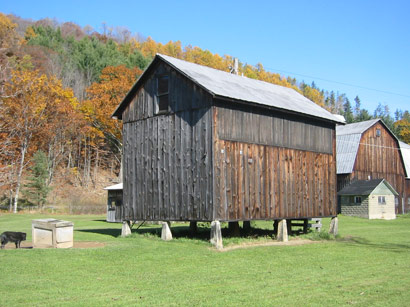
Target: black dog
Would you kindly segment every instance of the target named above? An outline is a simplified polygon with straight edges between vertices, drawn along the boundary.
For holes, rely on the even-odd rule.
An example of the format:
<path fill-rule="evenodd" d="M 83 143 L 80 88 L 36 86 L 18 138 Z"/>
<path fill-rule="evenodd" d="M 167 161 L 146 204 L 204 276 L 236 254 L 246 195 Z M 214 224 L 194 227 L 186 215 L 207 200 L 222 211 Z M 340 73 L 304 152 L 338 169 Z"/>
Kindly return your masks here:
<path fill-rule="evenodd" d="M 5 245 L 10 241 L 10 242 L 14 242 L 16 246 L 16 248 L 20 248 L 20 242 L 26 240 L 26 233 L 21 232 L 17 232 L 5 231 L 7 232 L 3 232 L 0 236 L 1 245 L 1 249 L 4 249 Z"/>

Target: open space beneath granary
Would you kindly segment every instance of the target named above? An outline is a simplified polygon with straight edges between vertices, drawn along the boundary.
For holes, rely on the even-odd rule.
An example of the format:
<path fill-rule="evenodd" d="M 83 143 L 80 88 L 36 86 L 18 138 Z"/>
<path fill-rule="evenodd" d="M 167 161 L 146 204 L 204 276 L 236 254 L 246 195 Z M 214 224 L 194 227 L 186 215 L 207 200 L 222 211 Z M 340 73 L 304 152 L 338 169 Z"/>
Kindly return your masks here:
<path fill-rule="evenodd" d="M 121 238 L 121 224 L 104 222 L 105 216 L 74 215 L 68 216 L 51 216 L 57 219 L 68 220 L 74 222 L 74 244 L 85 242 L 98 242 L 105 246 L 97 248 L 41 249 L 16 249 L 10 244 L 11 249 L 0 250 L 0 260 L 2 264 L 0 305 L 11 306 L 44 305 L 122 305 L 126 304 L 161 305 L 204 305 L 234 305 L 250 303 L 254 305 L 297 305 L 312 302 L 321 305 L 402 305 L 410 300 L 410 294 L 407 290 L 410 279 L 407 268 L 410 264 L 410 215 L 398 216 L 397 220 L 369 220 L 339 215 L 339 236 L 335 238 L 323 236 L 313 232 L 307 234 L 292 236 L 287 244 L 276 244 L 272 237 L 272 222 L 253 222 L 256 234 L 238 237 L 224 236 L 224 252 L 217 251 L 209 242 L 209 224 L 198 224 L 199 236 L 189 236 L 189 223 L 172 223 L 173 241 L 161 241 L 161 225 L 134 226 L 129 237 Z M 0 218 L 0 231 L 22 231 L 27 233 L 27 242 L 31 242 L 31 220 L 51 217 L 34 214 L 2 214 Z M 328 232 L 330 219 L 323 219 L 323 231 Z M 222 232 L 228 231 L 228 225 L 222 223 Z"/>

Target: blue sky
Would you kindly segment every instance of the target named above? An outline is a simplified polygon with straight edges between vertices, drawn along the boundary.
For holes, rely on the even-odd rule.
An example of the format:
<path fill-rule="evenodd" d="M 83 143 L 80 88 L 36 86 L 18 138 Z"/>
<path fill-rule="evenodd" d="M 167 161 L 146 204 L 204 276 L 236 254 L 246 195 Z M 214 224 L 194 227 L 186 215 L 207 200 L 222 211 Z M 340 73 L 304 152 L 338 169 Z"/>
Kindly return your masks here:
<path fill-rule="evenodd" d="M 37 20 L 45 17 L 54 18 L 61 22 L 72 21 L 82 26 L 89 25 L 100 32 L 104 21 L 109 26 L 124 26 L 134 33 L 139 33 L 146 37 L 150 36 L 156 41 L 163 43 L 180 40 L 183 46 L 189 44 L 222 55 L 226 54 L 237 57 L 241 62 L 253 65 L 261 62 L 266 70 L 283 74 L 310 83 L 314 80 L 317 86 L 324 89 L 346 94 L 354 106 L 354 98 L 357 94 L 362 102 L 362 106 L 372 113 L 379 103 L 388 105 L 392 114 L 396 109 L 410 110 L 410 89 L 408 77 L 410 70 L 410 1 L 297 1 L 240 1 L 159 1 L 104 1 L 76 1 L 30 1 L 22 0 L 8 1 L 2 0 L 0 4 L 0 11 L 7 14 L 13 13 L 21 17 Z"/>

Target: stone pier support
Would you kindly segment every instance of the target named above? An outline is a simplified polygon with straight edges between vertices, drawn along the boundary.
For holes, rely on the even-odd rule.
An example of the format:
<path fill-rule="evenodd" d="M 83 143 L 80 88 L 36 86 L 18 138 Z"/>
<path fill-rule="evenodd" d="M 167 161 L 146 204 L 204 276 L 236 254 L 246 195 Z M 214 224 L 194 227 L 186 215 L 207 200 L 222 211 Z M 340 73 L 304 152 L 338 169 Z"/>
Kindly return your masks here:
<path fill-rule="evenodd" d="M 219 221 L 213 221 L 211 224 L 211 236 L 210 241 L 217 249 L 221 249 L 223 248 L 222 235 L 221 230 L 221 226 Z"/>
<path fill-rule="evenodd" d="M 337 217 L 332 217 L 329 229 L 329 234 L 332 234 L 336 236 L 338 233 L 338 217 L 336 216 Z"/>
<path fill-rule="evenodd" d="M 123 221 L 122 226 L 121 237 L 125 237 L 131 235 L 131 232 L 130 221 Z"/>
<path fill-rule="evenodd" d="M 287 223 L 286 219 L 282 219 L 284 220 L 279 220 L 277 226 L 278 224 L 277 237 L 277 241 L 283 242 L 287 242 L 288 240 L 288 234 Z"/>
<path fill-rule="evenodd" d="M 170 228 L 170 223 L 169 221 L 167 222 L 162 222 L 162 226 L 161 239 L 167 241 L 172 240 L 172 234 Z"/>

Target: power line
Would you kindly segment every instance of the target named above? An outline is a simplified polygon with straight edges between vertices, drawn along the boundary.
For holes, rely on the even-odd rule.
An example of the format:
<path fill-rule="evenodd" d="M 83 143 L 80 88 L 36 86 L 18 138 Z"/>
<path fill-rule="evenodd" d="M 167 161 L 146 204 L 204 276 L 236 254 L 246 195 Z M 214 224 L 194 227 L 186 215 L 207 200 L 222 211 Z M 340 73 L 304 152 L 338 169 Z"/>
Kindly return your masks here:
<path fill-rule="evenodd" d="M 409 95 L 398 93 L 382 90 L 367 87 L 363 86 L 346 83 L 327 79 L 322 78 L 308 75 L 300 74 L 283 70 L 273 68 L 265 67 L 268 69 L 272 71 L 276 71 L 283 72 L 289 74 L 305 77 L 317 80 L 319 80 L 332 83 L 339 84 L 356 88 L 366 89 L 367 90 L 379 92 L 388 94 L 400 96 L 408 98 L 410 98 L 410 95 Z"/>

